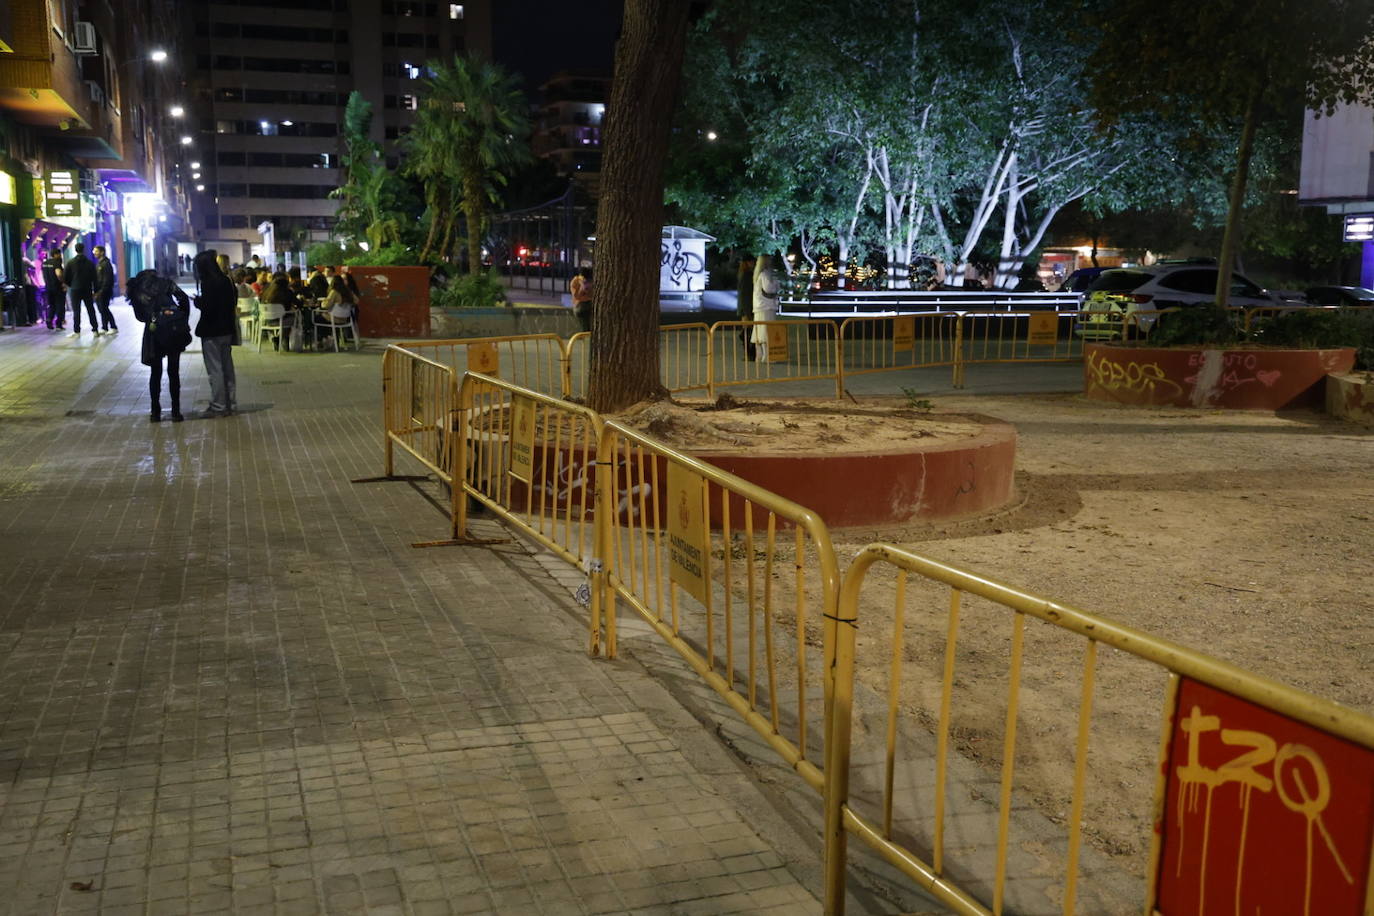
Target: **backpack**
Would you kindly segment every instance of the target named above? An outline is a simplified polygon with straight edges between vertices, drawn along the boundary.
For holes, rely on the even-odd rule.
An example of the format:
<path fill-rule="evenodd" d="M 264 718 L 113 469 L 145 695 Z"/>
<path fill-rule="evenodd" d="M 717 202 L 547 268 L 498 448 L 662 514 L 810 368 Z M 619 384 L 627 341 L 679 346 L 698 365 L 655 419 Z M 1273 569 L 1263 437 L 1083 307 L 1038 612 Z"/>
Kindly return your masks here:
<path fill-rule="evenodd" d="M 163 353 L 184 351 L 191 342 L 192 337 L 187 314 L 172 298 L 168 297 L 154 309 L 151 325 L 158 350 Z"/>

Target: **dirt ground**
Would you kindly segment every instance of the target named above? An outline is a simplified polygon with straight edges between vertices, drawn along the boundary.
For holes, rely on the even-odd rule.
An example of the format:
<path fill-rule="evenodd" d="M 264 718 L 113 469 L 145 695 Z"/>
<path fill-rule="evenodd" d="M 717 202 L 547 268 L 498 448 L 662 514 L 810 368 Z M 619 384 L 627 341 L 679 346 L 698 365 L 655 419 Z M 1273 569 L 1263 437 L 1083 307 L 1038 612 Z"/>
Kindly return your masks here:
<path fill-rule="evenodd" d="M 1374 714 L 1374 594 L 1374 432 L 1310 411 L 1284 413 L 1128 408 L 1091 402 L 1075 395 L 935 398 L 935 413 L 979 413 L 1007 420 L 1018 428 L 1018 504 L 991 517 L 928 526 L 832 531 L 842 566 L 866 543 L 882 540 L 1189 646 L 1364 712 Z M 1138 875 L 1145 871 L 1165 680 L 1161 670 L 1112 650 L 1101 652 L 1096 667 L 1085 826 L 1091 841 Z M 1085 641 L 1033 620 L 1026 629 L 1016 761 L 1016 787 L 1057 823 L 1067 818 Z M 996 774 L 1002 755 L 1011 629 L 1009 611 L 966 597 L 961 618 L 955 676 L 954 734 L 958 748 Z M 901 702 L 905 721 L 932 728 L 938 712 L 946 628 L 947 591 L 913 580 L 907 587 Z M 866 584 L 859 628 L 860 679 L 875 691 L 886 692 L 892 642 L 893 576 L 875 573 Z M 929 422 L 932 435 L 961 435 L 960 420 L 909 409 L 907 399 L 861 399 L 843 412 L 861 421 L 869 409 L 898 411 L 913 427 Z M 879 448 L 860 428 L 843 428 L 844 443 Z M 758 415 L 731 411 L 727 424 L 758 424 Z"/>

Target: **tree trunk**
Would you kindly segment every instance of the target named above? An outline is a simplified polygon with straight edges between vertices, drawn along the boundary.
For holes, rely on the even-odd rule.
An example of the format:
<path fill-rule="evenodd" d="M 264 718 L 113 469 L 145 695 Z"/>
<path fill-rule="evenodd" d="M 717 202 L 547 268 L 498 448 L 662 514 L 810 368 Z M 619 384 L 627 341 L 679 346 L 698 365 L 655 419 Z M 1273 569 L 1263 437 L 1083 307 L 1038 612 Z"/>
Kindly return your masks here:
<path fill-rule="evenodd" d="M 1215 294 L 1216 304 L 1224 308 L 1228 305 L 1231 286 L 1231 276 L 1240 239 L 1241 218 L 1257 120 L 1260 88 L 1257 83 L 1252 85 L 1247 100 L 1241 136 L 1236 159 L 1236 169 L 1231 188 L 1226 222 L 1218 264 L 1217 288 Z"/>
<path fill-rule="evenodd" d="M 597 225 L 597 257 L 590 351 L 589 407 L 600 412 L 613 412 L 664 394 L 659 375 L 659 252 L 663 213 L 664 173 L 672 116 L 680 82 L 688 20 L 689 0 L 625 0 L 622 32 L 617 45 L 604 137 L 600 204 Z"/>
<path fill-rule="evenodd" d="M 485 219 L 484 192 L 479 178 L 469 170 L 464 177 L 464 196 L 463 207 L 467 225 L 468 274 L 473 275 L 480 274 L 482 269 L 480 248 Z"/>

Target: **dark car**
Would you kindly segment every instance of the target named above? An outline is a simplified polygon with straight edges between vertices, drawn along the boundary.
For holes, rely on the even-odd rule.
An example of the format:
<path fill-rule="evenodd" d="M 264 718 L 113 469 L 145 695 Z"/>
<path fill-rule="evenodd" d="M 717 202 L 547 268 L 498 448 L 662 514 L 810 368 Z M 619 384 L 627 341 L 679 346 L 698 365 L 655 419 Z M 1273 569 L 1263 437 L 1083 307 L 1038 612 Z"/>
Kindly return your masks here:
<path fill-rule="evenodd" d="M 1374 290 L 1366 288 L 1350 286 L 1322 286 L 1309 288 L 1305 292 L 1305 297 L 1308 302 L 1315 305 L 1332 306 L 1369 306 L 1374 305 Z"/>
<path fill-rule="evenodd" d="M 1075 269 L 1064 281 L 1056 291 L 1061 292 L 1086 292 L 1094 281 L 1108 268 L 1097 267 Z"/>

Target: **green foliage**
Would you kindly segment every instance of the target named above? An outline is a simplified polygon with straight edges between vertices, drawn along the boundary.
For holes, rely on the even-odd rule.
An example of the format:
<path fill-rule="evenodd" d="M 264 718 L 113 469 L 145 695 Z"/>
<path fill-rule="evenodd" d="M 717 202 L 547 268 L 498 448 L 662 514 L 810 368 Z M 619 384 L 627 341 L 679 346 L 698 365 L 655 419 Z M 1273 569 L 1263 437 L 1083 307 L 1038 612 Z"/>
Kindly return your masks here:
<path fill-rule="evenodd" d="M 1354 347 L 1357 352 L 1357 368 L 1368 369 L 1374 368 L 1374 308 L 1364 307 L 1334 310 L 1322 309 L 1303 309 L 1279 315 L 1262 323 L 1255 329 L 1254 340 L 1269 346 L 1303 348 L 1321 348 Z"/>
<path fill-rule="evenodd" d="M 1149 333 L 1150 346 L 1224 346 L 1239 342 L 1243 338 L 1241 314 L 1210 304 L 1190 307 L 1158 316 L 1155 326 Z"/>
<path fill-rule="evenodd" d="M 930 411 L 935 407 L 934 403 L 928 399 L 920 397 L 921 392 L 917 389 L 909 387 L 902 387 L 901 390 L 906 399 L 905 406 L 909 409 L 924 411 Z"/>
<path fill-rule="evenodd" d="M 342 245 L 334 241 L 324 241 L 310 244 L 307 248 L 305 255 L 306 263 L 310 265 L 339 265 L 343 263 L 346 256 Z"/>
<path fill-rule="evenodd" d="M 408 189 L 386 166 L 379 147 L 369 136 L 372 118 L 371 105 L 355 90 L 349 96 L 343 120 L 343 151 L 341 159 L 345 181 L 330 196 L 340 201 L 335 231 L 343 239 L 354 243 L 367 239 L 375 249 L 403 241 L 403 214 L 408 208 Z"/>
<path fill-rule="evenodd" d="M 391 244 L 379 249 L 363 251 L 345 259 L 344 263 L 350 266 L 416 266 L 421 263 L 416 252 L 411 248 L 402 244 Z"/>
<path fill-rule="evenodd" d="M 431 62 L 426 66 L 431 75 L 422 82 L 416 121 L 405 140 L 407 174 L 421 181 L 429 227 L 421 253 L 422 259 L 447 257 L 455 237 L 457 215 L 461 211 L 467 224 L 466 241 L 470 273 L 479 274 L 481 238 L 485 228 L 489 205 L 500 201 L 499 190 L 507 184 L 509 175 L 531 159 L 527 144 L 523 142 L 529 131 L 528 106 L 513 76 L 479 56 L 455 56 L 450 63 Z"/>
<path fill-rule="evenodd" d="M 443 288 L 435 292 L 433 299 L 435 305 L 446 308 L 487 308 L 507 305 L 506 287 L 492 271 L 485 271 L 477 274 L 464 274 L 454 278 Z"/>

